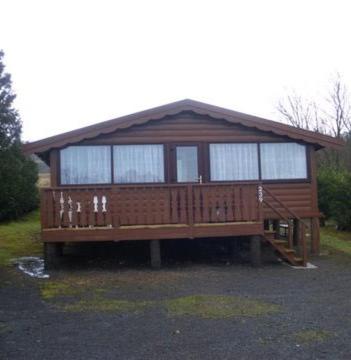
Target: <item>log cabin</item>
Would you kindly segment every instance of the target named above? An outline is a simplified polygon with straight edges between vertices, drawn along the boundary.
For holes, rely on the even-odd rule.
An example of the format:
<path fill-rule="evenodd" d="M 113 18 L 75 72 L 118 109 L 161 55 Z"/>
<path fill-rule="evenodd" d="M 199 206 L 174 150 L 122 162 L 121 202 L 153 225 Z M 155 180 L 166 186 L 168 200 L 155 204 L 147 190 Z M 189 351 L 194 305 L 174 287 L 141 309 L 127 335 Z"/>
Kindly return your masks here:
<path fill-rule="evenodd" d="M 318 207 L 315 152 L 326 147 L 337 149 L 343 145 L 339 139 L 297 128 L 281 123 L 191 100 L 184 100 L 89 126 L 24 145 L 24 153 L 38 155 L 51 169 L 51 187 L 41 189 L 41 235 L 47 261 L 53 264 L 65 242 L 106 241 L 127 241 L 150 240 L 151 265 L 158 268 L 161 263 L 160 242 L 169 239 L 184 239 L 228 237 L 237 240 L 248 241 L 252 265 L 259 265 L 261 244 L 269 245 L 283 259 L 293 265 L 306 266 L 308 252 L 316 254 L 319 250 L 319 211 Z M 280 225 L 286 228 L 285 238 L 279 237 Z"/>

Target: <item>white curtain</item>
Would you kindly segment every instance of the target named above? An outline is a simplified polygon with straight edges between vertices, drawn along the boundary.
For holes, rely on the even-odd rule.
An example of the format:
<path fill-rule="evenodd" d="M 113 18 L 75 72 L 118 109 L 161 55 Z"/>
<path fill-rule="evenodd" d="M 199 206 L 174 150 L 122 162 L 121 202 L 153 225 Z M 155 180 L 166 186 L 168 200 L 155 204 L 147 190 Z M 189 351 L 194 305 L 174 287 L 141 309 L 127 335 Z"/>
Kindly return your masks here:
<path fill-rule="evenodd" d="M 111 183 L 111 150 L 110 146 L 70 146 L 60 151 L 61 184 L 98 184 Z"/>
<path fill-rule="evenodd" d="M 114 181 L 117 183 L 141 183 L 160 182 L 164 182 L 164 150 L 163 145 L 118 145 L 113 147 L 114 151 Z"/>
<path fill-rule="evenodd" d="M 258 155 L 257 144 L 250 143 L 246 144 L 210 144 L 210 161 L 211 181 L 252 180 L 256 180 L 259 178 L 258 163 Z"/>
<path fill-rule="evenodd" d="M 307 173 L 306 150 L 305 146 L 295 143 L 266 143 L 260 145 L 261 157 L 261 165 L 262 179 L 268 180 L 281 179 L 302 179 L 307 178 Z"/>
<path fill-rule="evenodd" d="M 199 177 L 198 174 L 198 161 L 197 146 L 176 146 L 177 168 L 177 182 L 197 182 Z"/>

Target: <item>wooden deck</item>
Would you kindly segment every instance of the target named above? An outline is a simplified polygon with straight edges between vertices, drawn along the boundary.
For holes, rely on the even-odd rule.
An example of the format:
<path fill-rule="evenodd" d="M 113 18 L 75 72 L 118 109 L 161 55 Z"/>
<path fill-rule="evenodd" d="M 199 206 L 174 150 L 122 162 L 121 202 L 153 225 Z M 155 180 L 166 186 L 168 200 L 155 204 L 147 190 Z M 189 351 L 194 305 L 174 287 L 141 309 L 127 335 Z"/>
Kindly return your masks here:
<path fill-rule="evenodd" d="M 262 208 L 258 192 L 260 184 L 255 182 L 244 184 L 145 185 L 135 185 L 104 187 L 65 187 L 47 188 L 42 190 L 41 199 L 42 238 L 43 242 L 134 240 L 188 238 L 249 235 L 263 234 L 263 227 Z"/>

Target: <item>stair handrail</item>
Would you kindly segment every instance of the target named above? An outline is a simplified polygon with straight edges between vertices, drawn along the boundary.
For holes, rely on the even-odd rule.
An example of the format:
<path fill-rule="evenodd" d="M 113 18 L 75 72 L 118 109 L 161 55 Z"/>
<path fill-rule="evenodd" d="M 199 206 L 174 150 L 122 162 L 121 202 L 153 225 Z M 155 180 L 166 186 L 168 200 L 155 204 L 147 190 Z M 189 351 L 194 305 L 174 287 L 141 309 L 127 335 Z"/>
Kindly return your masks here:
<path fill-rule="evenodd" d="M 263 191 L 267 193 L 289 213 L 293 216 L 292 217 L 296 219 L 300 222 L 301 226 L 300 231 L 300 235 L 302 246 L 302 253 L 303 265 L 306 266 L 307 260 L 307 251 L 305 235 L 305 231 L 307 227 L 307 226 L 304 222 L 294 211 L 290 209 L 275 195 L 268 189 L 266 187 L 262 187 Z M 284 220 L 287 221 L 289 227 L 290 229 L 290 223 L 288 217 L 286 217 L 277 209 L 272 205 L 263 197 L 263 202 L 267 205 Z M 289 242 L 291 241 L 290 236 L 291 232 L 289 230 Z"/>

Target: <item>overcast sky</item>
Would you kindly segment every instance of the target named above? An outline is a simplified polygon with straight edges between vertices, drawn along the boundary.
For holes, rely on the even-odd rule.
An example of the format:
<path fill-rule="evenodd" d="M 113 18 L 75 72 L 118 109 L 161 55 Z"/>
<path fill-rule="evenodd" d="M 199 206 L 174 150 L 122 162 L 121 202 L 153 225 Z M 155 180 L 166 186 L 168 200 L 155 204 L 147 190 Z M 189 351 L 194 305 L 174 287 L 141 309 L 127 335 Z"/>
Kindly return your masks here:
<path fill-rule="evenodd" d="M 0 0 L 1 17 L 0 26 L 0 46 L 5 52 L 5 63 L 12 76 L 14 91 L 18 94 L 15 106 L 19 109 L 23 122 L 23 139 L 32 141 L 76 128 L 185 98 L 189 98 L 276 120 L 280 117 L 274 110 L 277 100 L 293 88 L 305 95 L 324 96 L 333 73 L 339 71 L 351 89 L 351 7 L 350 1 L 297 0 L 217 1 L 194 0 L 160 1 L 54 0 Z"/>

